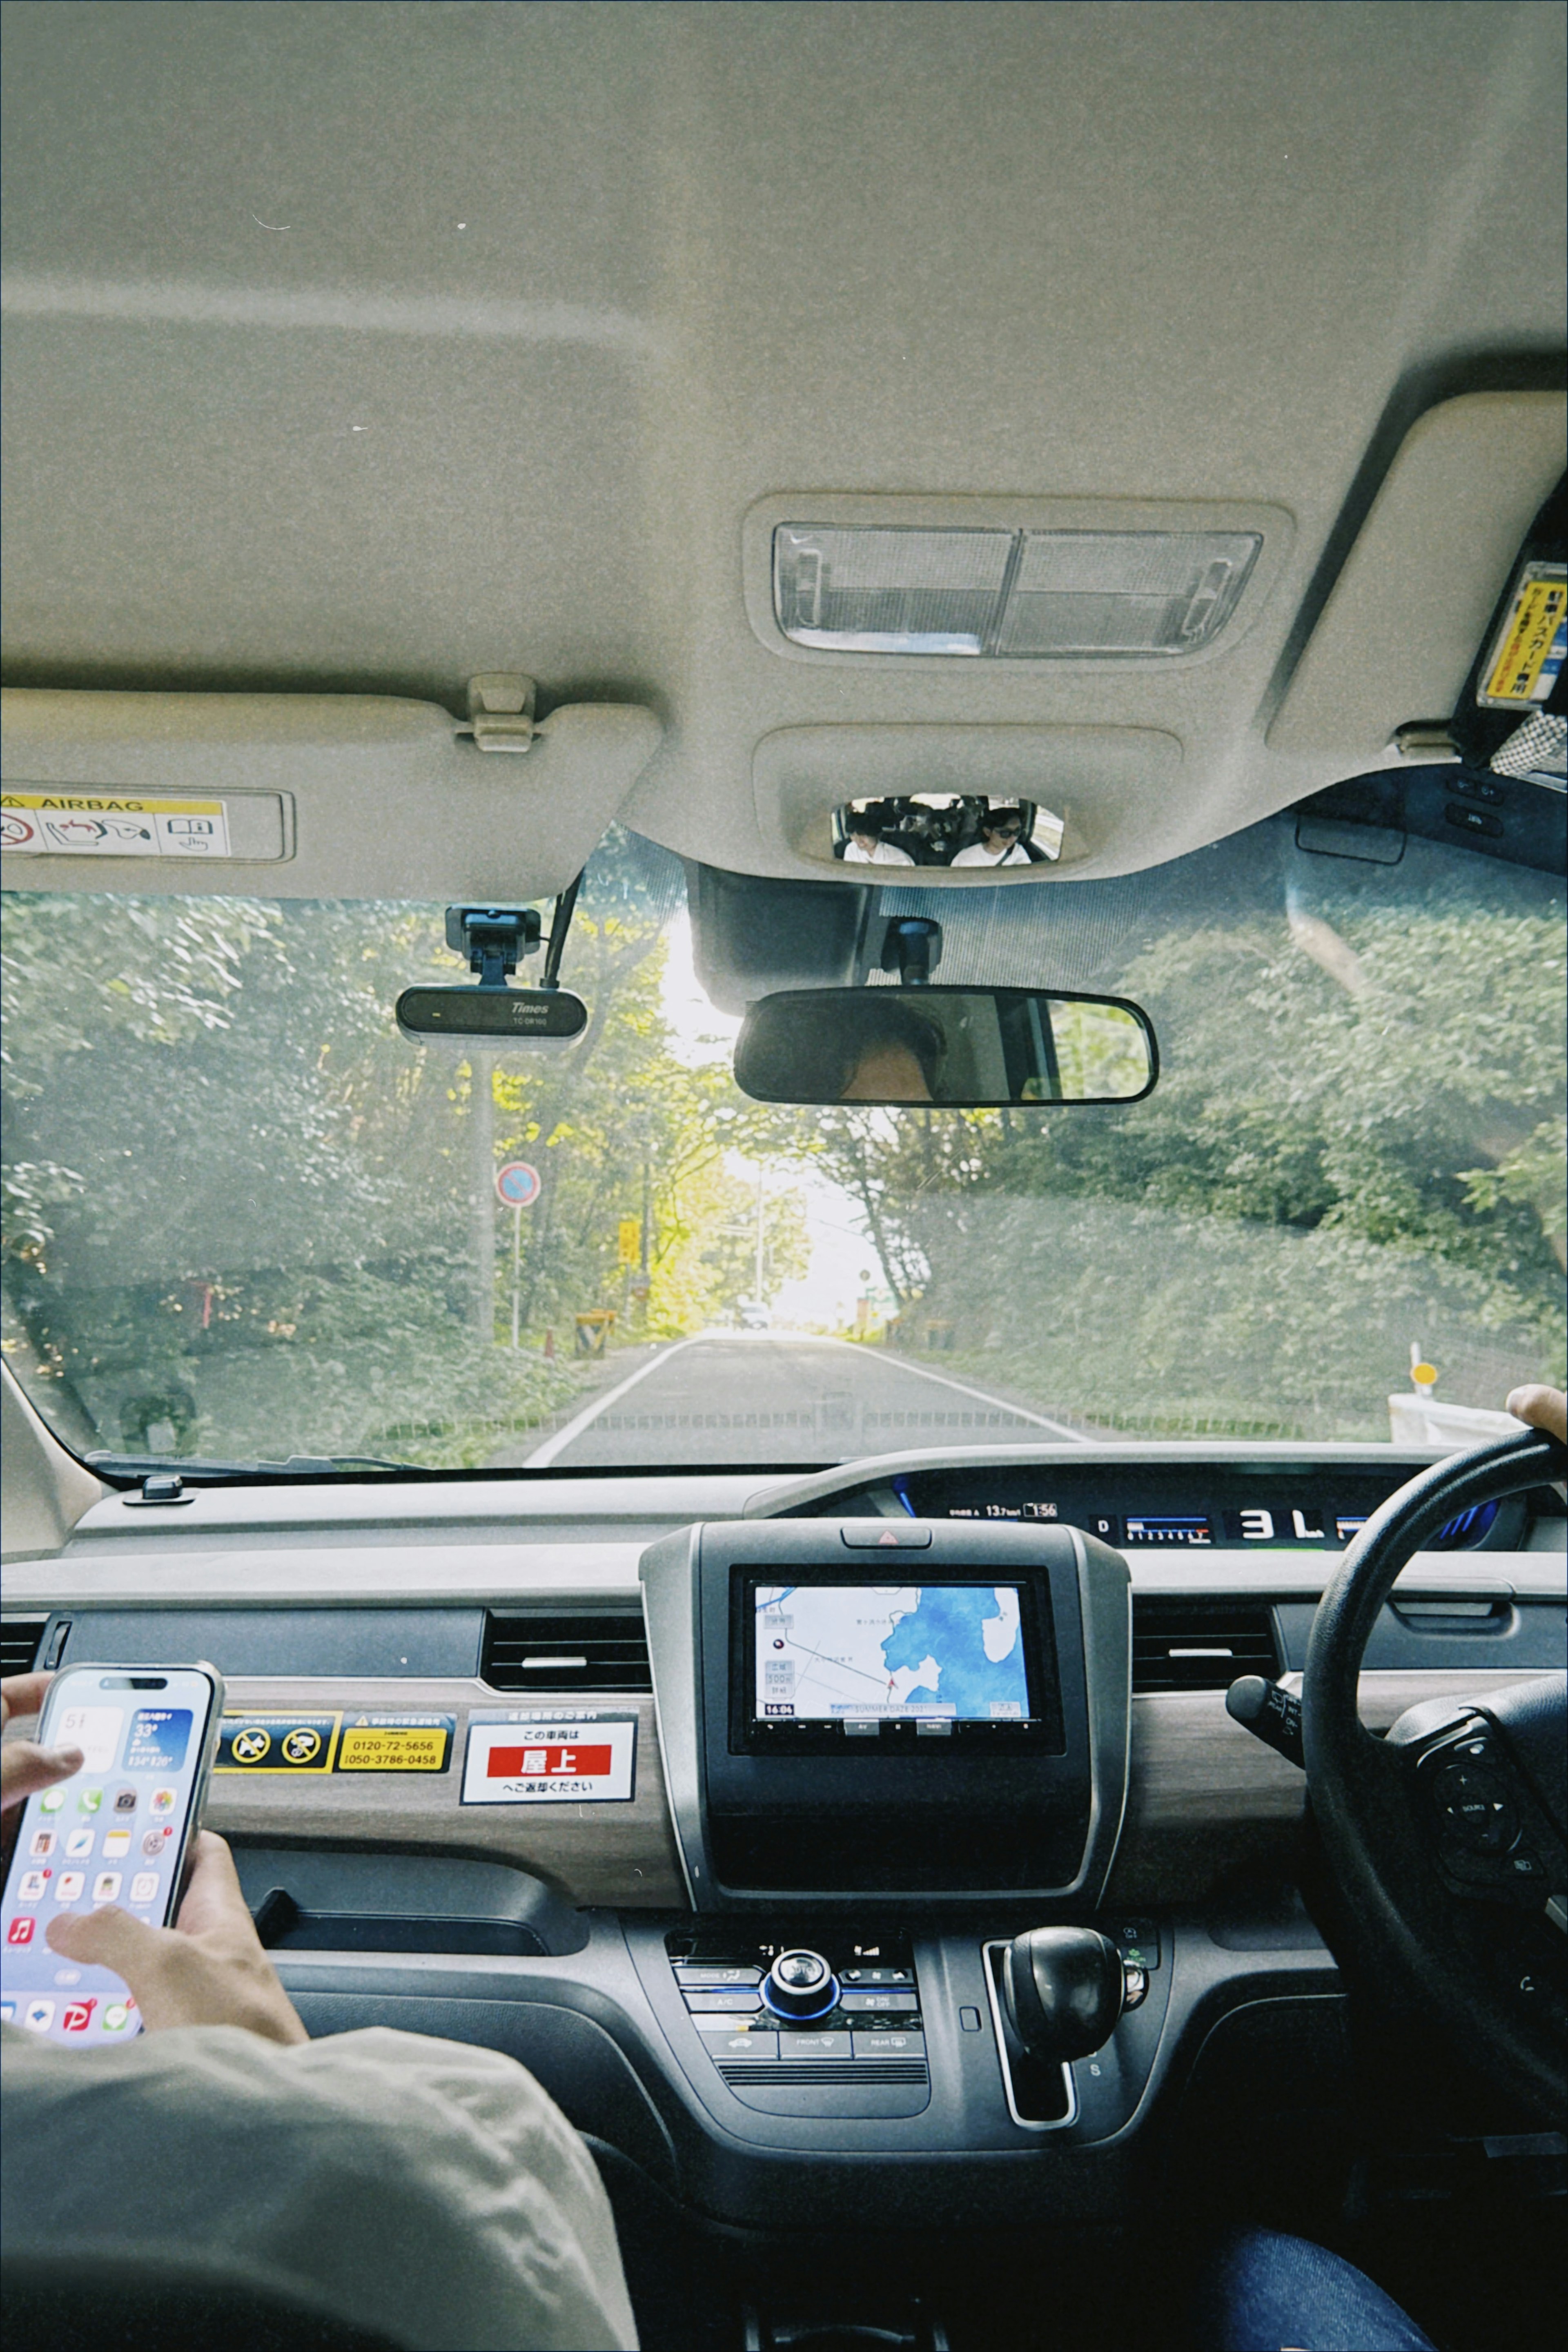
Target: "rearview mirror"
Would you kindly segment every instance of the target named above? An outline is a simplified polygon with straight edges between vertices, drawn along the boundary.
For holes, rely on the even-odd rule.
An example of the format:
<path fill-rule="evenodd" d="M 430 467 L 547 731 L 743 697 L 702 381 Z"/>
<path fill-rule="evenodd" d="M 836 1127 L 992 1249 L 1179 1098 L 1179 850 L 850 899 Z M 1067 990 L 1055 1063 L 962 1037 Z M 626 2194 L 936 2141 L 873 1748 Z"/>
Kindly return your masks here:
<path fill-rule="evenodd" d="M 856 1103 L 969 1108 L 1136 1101 L 1152 1091 L 1158 1075 L 1158 1047 L 1149 1016 L 1129 1001 L 1013 988 L 985 990 L 924 986 L 805 990 L 772 994 L 750 1007 L 736 1044 L 734 1072 L 740 1089 L 757 1100 L 805 1104 Z"/>

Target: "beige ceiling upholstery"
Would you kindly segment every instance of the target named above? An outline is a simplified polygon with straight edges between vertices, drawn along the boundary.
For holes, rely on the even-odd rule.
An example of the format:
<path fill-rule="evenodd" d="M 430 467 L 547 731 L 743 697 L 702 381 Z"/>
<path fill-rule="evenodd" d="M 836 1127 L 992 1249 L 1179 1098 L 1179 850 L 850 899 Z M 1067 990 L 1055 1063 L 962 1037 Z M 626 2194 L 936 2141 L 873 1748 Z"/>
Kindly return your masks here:
<path fill-rule="evenodd" d="M 629 823 L 682 853 L 749 872 L 822 872 L 782 794 L 802 788 L 778 739 L 837 729 L 847 748 L 923 727 L 937 767 L 958 730 L 1030 730 L 1058 796 L 1100 793 L 1094 823 L 1058 878 L 1131 869 L 1220 835 L 1391 751 L 1394 726 L 1447 715 L 1528 514 L 1562 468 L 1563 297 L 1563 9 L 1552 0 L 1282 0 L 1282 5 L 542 5 L 15 0 L 5 10 L 5 681 L 19 688 L 388 697 L 458 710 L 473 673 L 513 669 L 539 679 L 542 706 L 631 704 L 663 722 L 660 748 L 615 783 Z M 747 618 L 746 520 L 764 500 L 930 502 L 1252 505 L 1285 518 L 1279 560 L 1213 658 L 1165 665 L 791 660 Z M 542 888 L 603 819 L 604 787 L 537 770 L 530 827 Z M 1176 746 L 1149 773 L 1076 765 L 1109 729 Z M 484 874 L 488 820 L 452 786 L 453 873 Z M 341 888 L 385 888 L 386 843 L 331 866 Z M 443 782 L 389 764 L 386 808 Z M 1439 425 L 1418 419 L 1480 393 L 1519 395 Z M 446 887 L 416 848 L 405 828 L 408 891 Z M 489 887 L 521 889 L 532 873 L 519 849 Z"/>

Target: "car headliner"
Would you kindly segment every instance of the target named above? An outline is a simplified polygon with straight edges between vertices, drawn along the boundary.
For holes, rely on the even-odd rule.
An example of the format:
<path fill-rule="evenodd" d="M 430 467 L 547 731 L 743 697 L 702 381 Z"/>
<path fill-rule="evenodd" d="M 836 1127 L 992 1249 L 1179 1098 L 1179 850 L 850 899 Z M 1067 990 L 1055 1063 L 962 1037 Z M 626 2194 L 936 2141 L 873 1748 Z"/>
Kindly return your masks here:
<path fill-rule="evenodd" d="M 517 670 L 539 680 L 541 706 L 626 704 L 653 715 L 605 766 L 546 751 L 499 887 L 554 887 L 614 814 L 682 854 L 751 873 L 826 874 L 810 824 L 862 760 L 883 780 L 1024 772 L 1069 814 L 1068 853 L 1047 883 L 1137 868 L 1221 836 L 1346 774 L 1394 762 L 1396 727 L 1447 716 L 1525 529 L 1563 467 L 1563 10 L 1556 5 L 182 5 L 15 0 L 5 9 L 6 684 L 13 688 L 398 697 L 458 710 L 474 673 Z M 821 520 L 846 499 L 869 517 L 1096 521 L 1248 507 L 1272 516 L 1261 574 L 1212 656 L 1166 665 L 792 658 L 755 616 L 770 513 Z M 11 769 L 82 782 L 144 781 L 186 721 L 143 702 L 79 703 L 11 694 Z M 470 866 L 441 872 L 396 811 L 446 770 L 424 739 L 386 768 L 387 824 L 328 866 L 311 863 L 306 820 L 288 890 L 466 887 L 485 821 L 453 785 Z M 334 741 L 332 706 L 299 703 L 289 753 Z M 230 741 L 276 742 L 276 706 L 234 703 Z M 148 887 L 114 861 L 94 887 Z M 7 883 L 76 887 L 33 866 Z"/>

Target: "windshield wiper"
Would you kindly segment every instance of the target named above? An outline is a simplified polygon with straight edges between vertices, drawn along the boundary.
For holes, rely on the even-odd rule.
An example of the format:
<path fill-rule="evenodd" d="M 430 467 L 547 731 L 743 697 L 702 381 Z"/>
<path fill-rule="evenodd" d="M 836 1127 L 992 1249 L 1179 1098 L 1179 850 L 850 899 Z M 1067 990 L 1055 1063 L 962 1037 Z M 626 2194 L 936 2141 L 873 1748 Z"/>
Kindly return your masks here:
<path fill-rule="evenodd" d="M 87 1465 L 107 1478 L 133 1480 L 173 1474 L 181 1479 L 215 1481 L 229 1478 L 266 1480 L 331 1475 L 356 1469 L 426 1475 L 422 1465 L 369 1456 L 294 1456 L 285 1461 L 252 1460 L 229 1461 L 201 1457 L 182 1457 L 159 1454 L 132 1454 L 96 1450 L 82 1456 Z"/>

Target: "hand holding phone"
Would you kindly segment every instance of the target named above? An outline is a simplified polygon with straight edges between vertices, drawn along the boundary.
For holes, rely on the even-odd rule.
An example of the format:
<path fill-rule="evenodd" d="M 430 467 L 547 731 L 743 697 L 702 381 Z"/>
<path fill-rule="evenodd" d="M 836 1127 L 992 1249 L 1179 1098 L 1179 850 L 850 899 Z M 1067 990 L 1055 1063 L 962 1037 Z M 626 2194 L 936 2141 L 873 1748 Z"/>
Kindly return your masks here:
<path fill-rule="evenodd" d="M 202 1831 L 194 1843 L 192 1863 L 174 1929 L 154 1927 L 116 1906 L 56 1918 L 48 1927 L 48 1942 L 55 1954 L 116 1973 L 127 1984 L 148 2032 L 191 2024 L 237 2024 L 280 2043 L 302 2042 L 309 2037 L 255 1931 L 228 1847 L 220 1836 Z"/>
<path fill-rule="evenodd" d="M 75 2047 L 130 2040 L 146 2024 L 235 2021 L 284 2041 L 303 2038 L 303 2030 L 256 1937 L 226 1846 L 196 1832 L 221 1725 L 224 1683 L 216 1668 L 201 1664 L 164 1668 L 76 1665 L 55 1676 L 16 1677 L 0 1694 L 6 1717 L 41 1706 L 38 1743 L 11 1741 L 5 1753 L 4 1799 L 12 1819 L 20 1814 L 0 1913 L 0 2017 Z M 199 1860 L 191 1888 L 184 1888 L 185 1864 Z M 166 1927 L 179 1910 L 180 1930 Z"/>

